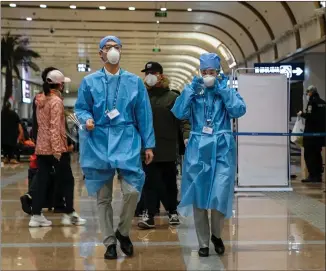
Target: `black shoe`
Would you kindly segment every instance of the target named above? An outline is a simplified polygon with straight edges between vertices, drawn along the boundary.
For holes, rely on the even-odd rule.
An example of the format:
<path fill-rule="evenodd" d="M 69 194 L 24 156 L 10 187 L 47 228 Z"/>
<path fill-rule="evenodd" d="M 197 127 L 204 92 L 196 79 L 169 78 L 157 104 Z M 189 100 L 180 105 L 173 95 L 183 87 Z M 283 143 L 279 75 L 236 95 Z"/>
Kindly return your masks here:
<path fill-rule="evenodd" d="M 200 248 L 198 252 L 199 257 L 208 257 L 209 255 L 209 248 Z"/>
<path fill-rule="evenodd" d="M 318 183 L 322 182 L 321 178 L 319 177 L 313 177 L 309 176 L 308 178 L 302 180 L 302 183 Z"/>
<path fill-rule="evenodd" d="M 214 245 L 216 253 L 219 255 L 223 255 L 225 251 L 225 247 L 221 238 L 218 238 L 213 235 L 212 234 L 211 240 Z"/>
<path fill-rule="evenodd" d="M 144 211 L 137 211 L 136 209 L 134 216 L 135 217 L 142 217 L 142 214 L 143 216 Z"/>
<path fill-rule="evenodd" d="M 175 226 L 180 225 L 180 221 L 177 213 L 175 212 L 176 213 L 169 214 L 169 223 L 171 226 Z"/>
<path fill-rule="evenodd" d="M 130 236 L 125 236 L 121 235 L 121 233 L 117 230 L 115 234 L 117 239 L 120 243 L 120 245 L 121 249 L 126 256 L 130 257 L 132 256 L 134 251 L 133 250 L 133 245 L 129 237 Z"/>
<path fill-rule="evenodd" d="M 115 244 L 108 246 L 108 247 L 104 255 L 104 259 L 110 260 L 117 259 L 117 252 L 116 245 Z"/>
<path fill-rule="evenodd" d="M 26 194 L 22 196 L 21 195 L 20 199 L 22 207 L 22 210 L 26 213 L 30 215 L 32 214 L 32 198 L 27 194 Z"/>
<path fill-rule="evenodd" d="M 150 229 L 155 228 L 154 216 L 150 216 L 146 213 L 144 213 L 142 217 L 141 221 L 139 221 L 138 226 L 139 228 L 144 229 Z"/>

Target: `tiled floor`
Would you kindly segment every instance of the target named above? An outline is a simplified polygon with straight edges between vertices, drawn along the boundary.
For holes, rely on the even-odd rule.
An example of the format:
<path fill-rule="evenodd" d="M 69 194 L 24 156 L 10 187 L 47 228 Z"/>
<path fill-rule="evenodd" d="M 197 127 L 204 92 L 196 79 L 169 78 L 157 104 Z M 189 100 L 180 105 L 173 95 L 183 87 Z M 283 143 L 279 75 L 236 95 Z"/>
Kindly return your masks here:
<path fill-rule="evenodd" d="M 76 161 L 73 161 L 73 170 L 76 178 L 75 201 L 76 210 L 88 220 L 87 227 L 61 227 L 60 222 L 61 216 L 53 213 L 44 213 L 54 224 L 53 228 L 28 229 L 29 217 L 21 211 L 19 197 L 27 190 L 27 165 L 9 166 L 2 168 L 1 189 L 2 210 L 1 217 L 1 270 L 325 270 L 325 194 L 321 185 L 302 185 L 300 181 L 293 181 L 294 193 L 271 192 L 267 193 L 237 193 L 234 203 L 234 216 L 225 225 L 223 236 L 226 246 L 226 255 L 218 258 L 211 247 L 211 257 L 202 259 L 197 256 L 197 242 L 192 218 L 183 219 L 179 228 L 169 227 L 165 216 L 156 218 L 157 228 L 149 231 L 143 231 L 136 229 L 137 219 L 135 219 L 131 235 L 135 248 L 135 257 L 126 259 L 121 253 L 117 261 L 104 261 L 103 256 L 105 250 L 101 243 L 101 236 L 99 230 L 95 200 L 87 196 Z M 118 224 L 121 199 L 119 186 L 116 182 L 115 187 L 113 207 L 115 211 L 114 222 Z"/>

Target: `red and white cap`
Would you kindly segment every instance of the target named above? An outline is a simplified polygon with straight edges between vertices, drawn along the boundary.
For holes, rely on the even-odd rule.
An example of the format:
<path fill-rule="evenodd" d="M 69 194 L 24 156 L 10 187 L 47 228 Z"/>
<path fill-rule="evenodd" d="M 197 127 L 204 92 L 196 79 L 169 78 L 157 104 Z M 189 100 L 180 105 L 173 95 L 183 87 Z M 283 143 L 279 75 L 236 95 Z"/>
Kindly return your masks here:
<path fill-rule="evenodd" d="M 71 82 L 71 79 L 67 77 L 64 76 L 63 73 L 58 70 L 53 70 L 48 73 L 46 77 L 46 81 L 49 83 L 56 84 L 67 83 Z"/>

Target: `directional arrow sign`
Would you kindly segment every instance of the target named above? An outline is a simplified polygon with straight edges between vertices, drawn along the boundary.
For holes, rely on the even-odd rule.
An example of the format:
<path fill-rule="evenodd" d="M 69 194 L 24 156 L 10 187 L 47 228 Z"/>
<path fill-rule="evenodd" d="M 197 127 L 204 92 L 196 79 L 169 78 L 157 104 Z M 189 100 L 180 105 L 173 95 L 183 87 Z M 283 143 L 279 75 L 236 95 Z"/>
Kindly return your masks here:
<path fill-rule="evenodd" d="M 303 72 L 303 70 L 299 67 L 298 67 L 294 70 L 292 70 L 292 73 L 297 74 L 295 75 L 300 76 Z"/>
<path fill-rule="evenodd" d="M 304 81 L 304 63 L 256 63 L 255 65 L 254 63 L 255 73 L 269 74 L 278 73 L 284 74 L 292 81 Z"/>

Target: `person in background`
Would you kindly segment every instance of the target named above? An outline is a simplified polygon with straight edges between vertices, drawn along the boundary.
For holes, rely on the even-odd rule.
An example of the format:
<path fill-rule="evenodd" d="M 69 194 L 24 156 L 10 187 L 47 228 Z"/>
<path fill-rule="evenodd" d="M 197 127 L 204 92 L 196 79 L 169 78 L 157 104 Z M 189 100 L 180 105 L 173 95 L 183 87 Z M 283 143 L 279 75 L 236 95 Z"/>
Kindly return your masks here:
<path fill-rule="evenodd" d="M 51 226 L 52 222 L 46 219 L 41 212 L 44 204 L 47 193 L 47 188 L 50 182 L 50 173 L 53 167 L 57 178 L 63 183 L 63 193 L 66 205 L 64 214 L 61 221 L 62 225 L 84 225 L 87 221 L 79 217 L 73 207 L 74 180 L 70 164 L 70 156 L 68 153 L 67 139 L 66 134 L 64 108 L 62 98 L 62 94 L 65 82 L 70 82 L 70 79 L 65 77 L 59 70 L 53 70 L 47 73 L 45 81 L 43 85 L 43 94 L 39 95 L 36 100 L 37 121 L 38 125 L 36 148 L 37 162 L 38 170 L 36 174 L 35 187 L 32 197 L 32 209 L 33 215 L 29 223 L 29 227 L 42 227 Z"/>
<path fill-rule="evenodd" d="M 306 93 L 307 98 L 308 102 L 305 114 L 301 111 L 297 114 L 305 119 L 305 126 L 304 133 L 326 133 L 326 102 L 321 99 L 315 86 L 312 85 L 307 88 Z M 304 157 L 305 161 L 309 174 L 308 178 L 301 181 L 307 183 L 317 183 L 322 181 L 323 166 L 322 155 L 322 147 L 325 146 L 325 136 L 318 137 L 316 136 L 303 136 Z"/>
<path fill-rule="evenodd" d="M 182 120 L 189 119 L 191 126 L 190 138 L 186 145 L 186 149 L 181 188 L 181 201 L 178 209 L 181 214 L 187 216 L 193 210 L 196 231 L 199 244 L 199 249 L 198 253 L 200 257 L 209 257 L 210 228 L 208 214 L 208 210 L 211 210 L 211 240 L 218 255 L 223 255 L 225 250 L 221 235 L 225 218 L 231 217 L 234 192 L 234 185 L 236 169 L 235 143 L 231 126 L 231 118 L 238 118 L 244 115 L 246 111 L 246 106 L 240 94 L 233 89 L 227 87 L 227 77 L 220 73 L 220 59 L 215 53 L 208 53 L 200 56 L 200 62 L 201 78 L 195 77 L 190 85 L 186 86 L 176 101 L 172 111 L 176 117 Z"/>
<path fill-rule="evenodd" d="M 85 184 L 89 195 L 97 194 L 97 201 L 101 231 L 104 236 L 104 244 L 107 248 L 104 257 L 106 259 L 117 259 L 117 253 L 116 244 L 118 239 L 122 251 L 128 256 L 132 256 L 134 252 L 133 245 L 129 237 L 133 219 L 137 204 L 145 179 L 141 161 L 141 148 L 145 150 L 145 163 L 150 164 L 153 159 L 153 149 L 155 145 L 151 106 L 147 92 L 143 82 L 139 77 L 120 68 L 120 60 L 122 49 L 122 42 L 116 36 L 106 36 L 99 42 L 99 55 L 104 64 L 103 68 L 85 77 L 80 86 L 75 107 L 75 114 L 79 121 L 86 129 L 80 130 L 80 164 L 85 177 Z M 113 213 L 112 206 L 113 180 L 117 169 L 120 174 L 120 182 L 123 195 L 123 205 L 118 228 L 114 233 L 113 226 Z"/>
<path fill-rule="evenodd" d="M 60 185 L 60 180 L 55 181 L 55 173 L 53 169 L 51 169 L 50 174 L 50 182 L 48 186 L 45 207 L 51 210 L 54 206 L 54 212 L 59 213 L 64 212 L 64 207 L 65 205 L 62 193 L 63 192 L 58 189 Z M 33 192 L 36 188 L 36 179 L 35 177 L 38 169 L 37 164 L 37 157 L 34 152 L 34 154 L 30 156 L 30 165 L 28 171 L 28 191 L 22 196 L 20 198 L 22 209 L 26 214 L 32 214 L 32 198 Z M 32 105 L 33 110 L 32 117 L 32 127 L 30 137 L 32 141 L 36 143 L 37 141 L 38 126 L 36 108 L 37 110 L 36 100 L 43 97 L 44 93 L 42 92 L 34 97 Z M 54 70 L 59 70 L 54 67 L 48 67 L 43 71 L 41 75 L 43 82 L 46 82 L 46 77 L 48 73 Z M 73 149 L 72 143 L 69 137 L 67 137 L 68 151 L 74 150 Z"/>
<path fill-rule="evenodd" d="M 15 111 L 11 109 L 11 104 L 8 100 L 4 106 L 1 112 L 1 145 L 3 150 L 4 162 L 6 165 L 7 163 L 14 164 L 20 164 L 15 157 L 17 145 L 18 141 L 23 143 L 23 130 L 21 124 L 20 119 L 18 115 Z"/>
<path fill-rule="evenodd" d="M 153 112 L 153 120 L 156 142 L 156 147 L 154 153 L 154 161 L 149 165 L 144 164 L 143 166 L 146 176 L 143 194 L 144 198 L 144 207 L 146 211 L 137 226 L 142 229 L 150 229 L 155 227 L 154 217 L 157 211 L 157 202 L 161 201 L 164 207 L 169 214 L 169 224 L 174 226 L 180 224 L 177 211 L 177 196 L 178 192 L 177 185 L 176 167 L 178 142 L 178 135 L 180 128 L 180 121 L 170 112 L 178 95 L 169 89 L 169 80 L 163 75 L 163 68 L 158 62 L 148 62 L 145 66 L 144 70 L 141 71 L 145 73 L 145 84 L 147 88 L 150 99 Z"/>

